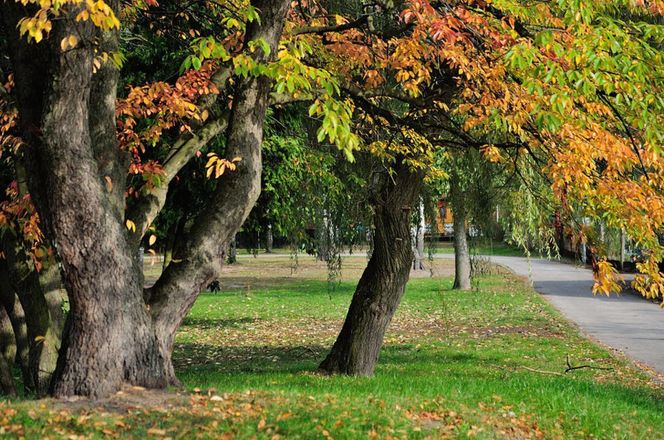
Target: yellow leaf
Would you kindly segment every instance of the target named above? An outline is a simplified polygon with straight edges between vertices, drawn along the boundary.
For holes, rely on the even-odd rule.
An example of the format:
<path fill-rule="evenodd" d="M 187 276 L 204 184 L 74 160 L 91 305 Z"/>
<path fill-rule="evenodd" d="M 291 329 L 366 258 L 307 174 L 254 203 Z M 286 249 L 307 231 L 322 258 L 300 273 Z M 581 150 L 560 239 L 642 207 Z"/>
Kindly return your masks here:
<path fill-rule="evenodd" d="M 42 342 L 46 340 L 45 336 L 36 336 L 34 339 L 35 342 Z"/>
<path fill-rule="evenodd" d="M 157 239 L 156 235 L 151 235 L 149 239 L 149 245 L 152 246 L 154 245 L 157 240 Z"/>
<path fill-rule="evenodd" d="M 110 176 L 105 176 L 106 185 L 108 193 L 109 192 L 111 192 L 113 188 L 113 185 L 112 180 Z"/>
<path fill-rule="evenodd" d="M 212 166 L 217 161 L 217 157 L 215 156 L 210 156 L 210 158 L 206 164 L 205 167 L 208 168 Z"/>
<path fill-rule="evenodd" d="M 126 220 L 126 226 L 129 231 L 136 232 L 136 226 L 134 222 L 130 220 Z"/>

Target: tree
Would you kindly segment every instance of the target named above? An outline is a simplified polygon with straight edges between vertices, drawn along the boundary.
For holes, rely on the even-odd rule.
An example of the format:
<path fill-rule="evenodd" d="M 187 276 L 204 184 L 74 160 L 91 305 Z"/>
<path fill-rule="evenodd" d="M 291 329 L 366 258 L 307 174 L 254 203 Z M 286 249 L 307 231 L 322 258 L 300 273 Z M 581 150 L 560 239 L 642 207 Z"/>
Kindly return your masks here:
<path fill-rule="evenodd" d="M 218 273 L 225 243 L 232 237 L 248 214 L 260 191 L 262 125 L 273 79 L 262 75 L 239 75 L 228 120 L 226 144 L 228 158 L 239 158 L 236 172 L 222 176 L 209 208 L 200 214 L 185 241 L 182 263 L 169 265 L 145 301 L 135 239 L 125 226 L 124 197 L 128 154 L 117 147 L 115 119 L 118 70 L 111 64 L 95 57 L 95 46 L 111 56 L 117 51 L 119 2 L 91 5 L 66 2 L 61 8 L 41 10 L 31 2 L 26 9 L 13 2 L 6 3 L 1 10 L 15 81 L 15 98 L 19 116 L 18 131 L 23 143 L 20 160 L 28 172 L 28 186 L 40 216 L 41 226 L 56 245 L 71 308 L 53 388 L 54 395 L 84 395 L 99 397 L 113 392 L 125 382 L 150 387 L 159 387 L 176 381 L 170 359 L 173 335 L 201 289 Z M 276 53 L 289 2 L 257 1 L 251 5 L 261 14 L 247 24 L 243 39 L 248 58 L 258 65 L 269 63 Z M 38 44 L 28 42 L 18 31 L 25 30 L 38 42 L 50 28 L 49 38 Z M 58 14 L 58 20 L 50 20 L 51 14 Z M 131 219 L 130 227 L 140 222 Z"/>
<path fill-rule="evenodd" d="M 661 66 L 662 59 L 657 47 L 661 31 L 651 24 L 643 7 L 648 6 L 653 14 L 661 14 L 660 4 L 630 6 L 628 14 L 619 14 L 612 4 L 564 2 L 553 5 L 525 5 L 520 2 L 504 2 L 499 7 L 483 2 L 443 2 L 415 1 L 405 3 L 396 20 L 393 3 L 377 5 L 370 17 L 343 18 L 338 25 L 324 24 L 311 32 L 322 34 L 333 56 L 355 55 L 356 64 L 345 63 L 340 70 L 345 90 L 365 118 L 387 127 L 408 127 L 427 142 L 403 143 L 401 150 L 415 155 L 408 160 L 415 165 L 439 147 L 477 149 L 489 160 L 499 162 L 530 154 L 551 180 L 554 193 L 562 201 L 593 199 L 584 209 L 590 214 L 611 218 L 615 223 L 632 225 L 650 251 L 649 260 L 639 266 L 648 278 L 639 278 L 636 285 L 646 296 L 657 296 L 662 276 L 655 267 L 663 248 L 655 241 L 662 222 L 658 210 L 662 200 L 662 186 L 652 174 L 661 175 L 661 162 L 657 139 L 661 139 L 661 106 L 652 95 L 662 80 L 652 75 L 651 65 Z M 383 332 L 401 296 L 392 294 L 395 285 L 383 291 L 386 307 L 375 309 L 382 319 L 364 328 L 356 317 L 362 296 L 362 278 L 341 333 L 331 353 L 321 366 L 326 371 L 370 375 Z M 606 264 L 599 264 L 597 291 L 607 292 L 616 285 Z M 625 195 L 640 200 L 657 200 L 652 211 L 650 204 L 637 203 L 640 209 L 649 211 L 647 223 Z M 371 151 L 380 155 L 391 142 L 371 142 L 364 136 Z M 354 332 L 373 336 L 345 343 Z M 360 362 L 349 361 L 365 352 L 368 356 Z M 644 100 L 639 106 L 632 100 L 637 96 Z M 368 267 L 366 274 L 377 273 Z M 610 73 L 601 72 L 604 65 Z"/>

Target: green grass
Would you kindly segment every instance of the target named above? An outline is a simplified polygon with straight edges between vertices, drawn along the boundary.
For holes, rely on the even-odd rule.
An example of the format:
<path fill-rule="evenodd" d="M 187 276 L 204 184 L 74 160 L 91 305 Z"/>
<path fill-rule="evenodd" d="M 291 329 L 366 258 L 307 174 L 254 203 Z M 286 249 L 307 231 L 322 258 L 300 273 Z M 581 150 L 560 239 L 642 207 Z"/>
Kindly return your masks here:
<path fill-rule="evenodd" d="M 452 292 L 450 279 L 414 279 L 409 283 L 407 292 L 388 334 L 374 378 L 328 377 L 313 373 L 337 335 L 354 287 L 347 281 L 331 292 L 323 279 L 300 280 L 296 283 L 281 282 L 259 289 L 239 289 L 200 296 L 178 335 L 174 357 L 178 375 L 189 390 L 199 392 L 171 407 L 161 404 L 151 410 L 142 406 L 125 413 L 91 409 L 62 411 L 29 402 L 0 405 L 0 420 L 8 433 L 12 426 L 26 437 L 77 433 L 103 439 L 105 431 L 126 437 L 218 438 L 224 432 L 232 438 L 364 438 L 368 437 L 429 438 L 664 438 L 664 391 L 642 373 L 581 336 L 533 291 L 511 276 L 497 275 L 481 279 L 476 292 Z M 573 365 L 586 364 L 612 370 L 582 369 L 564 374 L 567 355 Z"/>

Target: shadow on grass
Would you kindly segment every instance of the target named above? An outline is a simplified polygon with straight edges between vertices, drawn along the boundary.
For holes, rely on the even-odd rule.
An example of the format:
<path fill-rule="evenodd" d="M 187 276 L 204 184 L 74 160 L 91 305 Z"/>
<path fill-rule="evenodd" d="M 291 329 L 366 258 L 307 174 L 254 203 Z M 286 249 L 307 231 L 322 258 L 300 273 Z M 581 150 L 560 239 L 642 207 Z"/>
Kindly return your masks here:
<path fill-rule="evenodd" d="M 246 346 L 223 346 L 195 343 L 177 343 L 174 355 L 174 363 L 177 369 L 208 368 L 223 373 L 258 373 L 293 372 L 301 371 L 307 368 L 302 363 L 321 362 L 330 349 L 331 345 L 316 344 L 285 346 L 266 345 Z M 386 346 L 382 351 L 379 362 L 380 366 L 385 368 L 401 366 L 407 366 L 412 362 L 429 365 L 462 364 L 476 365 L 499 364 L 499 358 L 488 356 L 479 356 L 471 353 L 457 352 L 447 353 L 439 351 L 431 352 L 420 351 L 415 345 L 404 344 Z"/>
<path fill-rule="evenodd" d="M 460 392 L 475 400 L 490 399 L 495 395 L 502 395 L 514 401 L 529 402 L 535 406 L 541 404 L 542 396 L 549 395 L 547 399 L 560 401 L 549 404 L 563 408 L 583 401 L 590 405 L 609 405 L 621 402 L 628 406 L 659 412 L 664 412 L 664 401 L 661 391 L 643 387 L 634 387 L 608 382 L 600 382 L 578 374 L 558 376 L 538 374 L 524 370 L 515 362 L 506 362 L 497 355 L 444 350 L 422 351 L 411 345 L 393 345 L 384 347 L 374 378 L 353 380 L 355 392 L 379 392 L 389 394 L 407 392 L 414 397 L 430 398 Z M 314 387 L 344 393 L 348 378 L 331 378 L 332 382 L 322 381 L 311 375 L 330 349 L 329 345 L 315 344 L 284 346 L 223 347 L 190 343 L 177 345 L 174 360 L 177 372 L 194 384 L 201 380 L 210 383 L 218 382 L 233 389 L 259 389 L 266 380 L 271 382 L 270 388 L 307 389 Z"/>
<path fill-rule="evenodd" d="M 338 284 L 334 284 L 333 288 L 328 289 L 329 286 L 327 281 L 298 278 L 294 276 L 268 277 L 257 276 L 223 276 L 219 278 L 221 291 L 217 292 L 205 292 L 203 296 L 211 296 L 229 294 L 238 295 L 236 294 L 268 293 L 273 291 L 288 290 L 289 293 L 314 292 L 318 293 L 325 292 L 340 293 L 347 294 L 349 290 L 353 290 L 357 282 L 343 281 Z"/>
<path fill-rule="evenodd" d="M 204 329 L 206 330 L 211 329 L 234 328 L 241 328 L 247 324 L 252 324 L 260 321 L 260 319 L 251 317 L 220 319 L 216 318 L 212 319 L 208 318 L 202 318 L 186 317 L 183 322 L 182 326 L 194 326 L 200 329 Z"/>

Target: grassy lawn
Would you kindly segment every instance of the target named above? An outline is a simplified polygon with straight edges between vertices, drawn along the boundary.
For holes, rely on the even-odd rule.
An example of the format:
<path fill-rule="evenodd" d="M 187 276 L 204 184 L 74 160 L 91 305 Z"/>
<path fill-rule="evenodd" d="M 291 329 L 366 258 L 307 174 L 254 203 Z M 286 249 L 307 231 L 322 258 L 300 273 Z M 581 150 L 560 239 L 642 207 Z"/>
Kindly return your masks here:
<path fill-rule="evenodd" d="M 0 403 L 0 435 L 50 438 L 113 438 L 349 438 L 622 438 L 627 439 L 664 438 L 664 388 L 620 358 L 582 337 L 530 288 L 510 275 L 496 274 L 480 279 L 478 291 L 462 293 L 451 291 L 451 261 L 435 261 L 435 279 L 416 273 L 388 333 L 375 378 L 326 377 L 315 373 L 316 366 L 324 357 L 339 329 L 365 258 L 348 258 L 341 283 L 330 291 L 323 265 L 303 257 L 296 270 L 288 258 L 243 259 L 222 277 L 222 292 L 201 295 L 178 335 L 174 359 L 179 376 L 190 393 L 151 393 L 132 388 L 109 400 L 93 404 L 86 402 L 24 401 Z M 571 364 L 603 368 L 584 368 L 564 373 L 568 355 Z"/>

